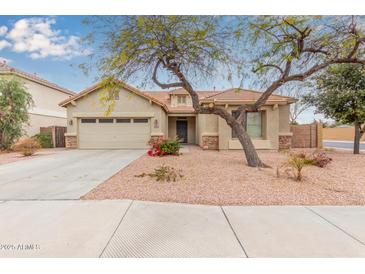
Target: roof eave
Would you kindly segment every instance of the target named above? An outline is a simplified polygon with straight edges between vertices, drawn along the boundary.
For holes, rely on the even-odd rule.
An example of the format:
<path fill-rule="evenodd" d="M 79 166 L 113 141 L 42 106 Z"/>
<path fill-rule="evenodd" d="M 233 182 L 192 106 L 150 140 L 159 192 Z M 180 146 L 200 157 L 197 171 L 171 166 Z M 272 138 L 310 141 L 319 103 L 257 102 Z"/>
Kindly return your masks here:
<path fill-rule="evenodd" d="M 218 99 L 212 100 L 206 100 L 202 99 L 200 102 L 200 104 L 208 103 L 221 104 L 239 104 L 250 103 L 252 104 L 256 102 L 258 100 L 242 100 L 234 99 L 236 100 L 228 99 L 224 99 L 216 100 Z M 281 103 L 285 104 L 292 103 L 291 101 L 287 100 L 269 100 L 264 104 L 274 104 Z M 295 102 L 294 100 L 293 102 Z"/>
<path fill-rule="evenodd" d="M 64 107 L 65 107 L 73 101 L 75 101 L 87 95 L 92 92 L 102 88 L 99 81 L 99 83 L 98 83 L 71 97 L 59 103 L 59 106 Z M 167 112 L 168 112 L 168 107 L 163 103 L 159 101 L 145 93 L 127 84 L 123 83 L 122 82 L 123 87 L 132 92 L 146 99 L 151 101 L 160 106 Z"/>
<path fill-rule="evenodd" d="M 15 69 L 13 70 L 8 70 L 0 71 L 0 74 L 3 74 L 16 75 L 22 78 L 24 78 L 30 81 L 38 83 L 42 85 L 50 88 L 72 96 L 76 94 L 76 93 L 70 90 L 65 89 L 61 87 L 56 86 L 51 84 L 47 84 L 46 82 L 39 80 L 37 80 L 28 76 L 27 75 L 17 71 Z"/>

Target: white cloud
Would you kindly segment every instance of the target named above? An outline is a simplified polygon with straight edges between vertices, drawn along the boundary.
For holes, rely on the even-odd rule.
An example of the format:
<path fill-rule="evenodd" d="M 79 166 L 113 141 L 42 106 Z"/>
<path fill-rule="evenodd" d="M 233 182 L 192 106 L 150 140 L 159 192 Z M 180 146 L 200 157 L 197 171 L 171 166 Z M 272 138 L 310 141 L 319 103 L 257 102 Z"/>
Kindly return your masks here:
<path fill-rule="evenodd" d="M 11 47 L 11 45 L 8 41 L 4 40 L 0 40 L 0 50 L 1 50 L 7 47 Z"/>
<path fill-rule="evenodd" d="M 61 30 L 54 29 L 54 25 L 56 22 L 56 18 L 49 18 L 35 17 L 33 18 L 25 18 L 17 21 L 10 30 L 6 29 L 6 40 L 3 40 L 3 48 L 12 46 L 10 50 L 21 53 L 26 53 L 33 59 L 39 59 L 49 57 L 64 59 L 70 59 L 77 56 L 87 55 L 90 54 L 90 50 L 83 48 L 80 44 L 80 38 L 72 35 L 66 36 L 62 35 Z M 0 42 L 0 50 L 1 48 L 1 40 Z"/>
<path fill-rule="evenodd" d="M 5 26 L 0 26 L 0 36 L 2 36 L 6 34 L 8 30 L 9 29 Z"/>

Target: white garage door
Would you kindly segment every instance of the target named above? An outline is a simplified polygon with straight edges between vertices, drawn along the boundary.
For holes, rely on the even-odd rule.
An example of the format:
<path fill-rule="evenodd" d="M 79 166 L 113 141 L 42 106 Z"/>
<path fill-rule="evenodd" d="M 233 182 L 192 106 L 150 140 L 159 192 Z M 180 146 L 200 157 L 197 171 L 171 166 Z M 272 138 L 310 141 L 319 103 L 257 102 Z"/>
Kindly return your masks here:
<path fill-rule="evenodd" d="M 81 118 L 79 121 L 79 147 L 86 149 L 134 149 L 147 148 L 147 143 L 150 138 L 150 119 L 146 118 Z"/>

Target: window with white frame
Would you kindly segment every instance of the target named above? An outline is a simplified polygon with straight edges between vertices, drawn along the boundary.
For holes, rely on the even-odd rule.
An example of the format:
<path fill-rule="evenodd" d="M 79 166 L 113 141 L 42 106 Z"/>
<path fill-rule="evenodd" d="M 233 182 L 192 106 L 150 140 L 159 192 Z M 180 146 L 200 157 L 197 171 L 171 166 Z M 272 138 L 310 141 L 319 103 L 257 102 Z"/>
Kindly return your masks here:
<path fill-rule="evenodd" d="M 186 105 L 187 100 L 186 96 L 187 97 L 186 95 L 180 95 L 178 96 L 177 97 L 177 101 L 178 105 Z"/>

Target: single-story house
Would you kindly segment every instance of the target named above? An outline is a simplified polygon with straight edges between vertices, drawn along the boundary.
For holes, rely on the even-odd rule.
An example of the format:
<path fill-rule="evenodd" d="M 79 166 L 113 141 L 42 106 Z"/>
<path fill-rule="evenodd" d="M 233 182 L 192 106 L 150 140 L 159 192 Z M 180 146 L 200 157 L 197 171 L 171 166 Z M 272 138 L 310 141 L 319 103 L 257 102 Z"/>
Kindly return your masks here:
<path fill-rule="evenodd" d="M 66 110 L 59 106 L 59 102 L 69 98 L 76 94 L 71 91 L 41 78 L 34 74 L 27 73 L 12 67 L 4 63 L 0 63 L 0 78 L 10 79 L 14 77 L 23 82 L 27 92 L 31 94 L 34 104 L 28 111 L 29 117 L 29 125 L 25 126 L 26 135 L 32 136 L 40 132 L 40 127 L 57 126 L 62 126 L 66 127 L 67 123 L 67 119 Z"/>
<path fill-rule="evenodd" d="M 224 119 L 212 114 L 199 114 L 194 111 L 191 98 L 187 91 L 181 88 L 170 91 L 142 91 L 125 83 L 115 96 L 115 105 L 113 111 L 106 116 L 106 107 L 99 100 L 105 91 L 97 84 L 60 103 L 60 106 L 67 108 L 67 124 L 66 147 L 86 149 L 137 149 L 146 148 L 148 141 L 152 138 L 172 138 L 179 136 L 183 143 L 196 144 L 205 149 L 242 149 L 239 141 Z M 291 103 L 295 102 L 295 98 L 278 95 L 271 95 L 265 105 L 257 112 L 247 112 L 247 122 L 245 126 L 257 149 L 277 149 L 290 146 L 291 138 L 289 123 L 289 107 Z M 241 89 L 229 89 L 222 91 L 198 91 L 200 103 L 204 105 L 214 104 L 219 105 L 233 112 L 239 105 L 253 103 L 258 99 L 261 93 L 256 91 Z"/>

